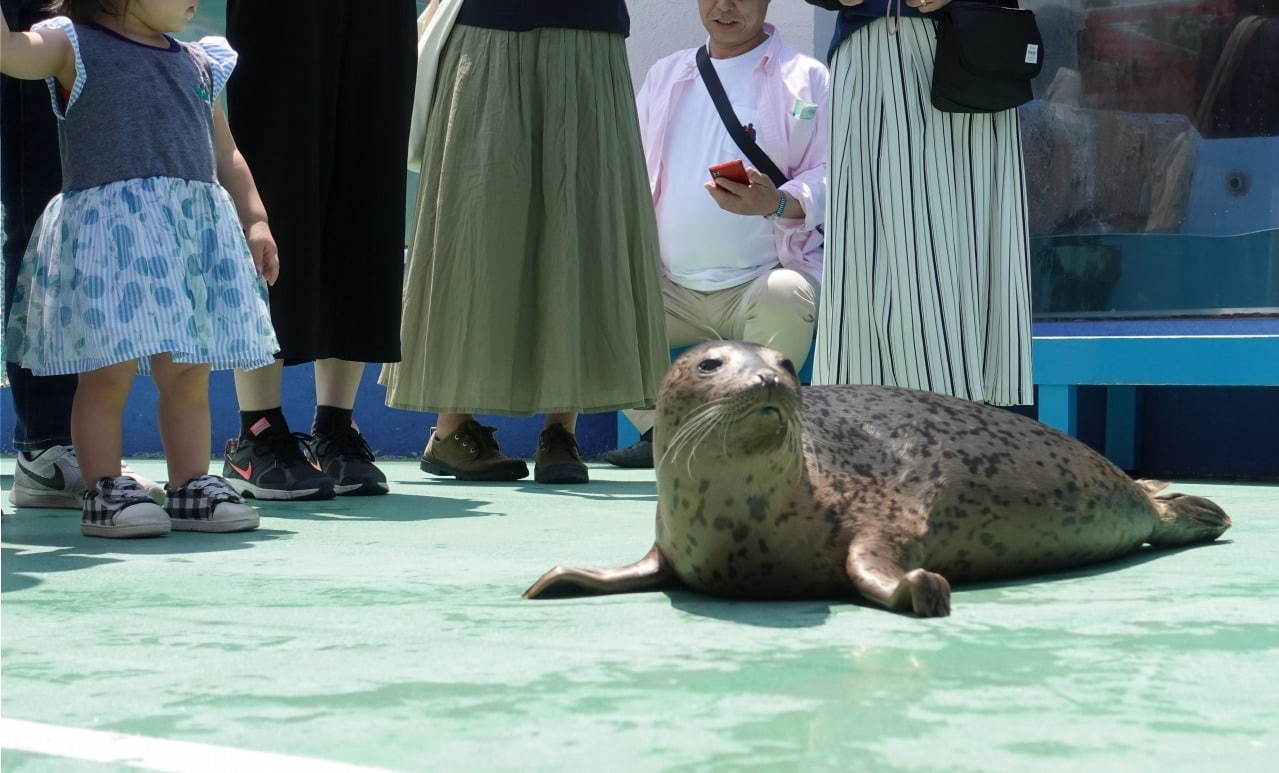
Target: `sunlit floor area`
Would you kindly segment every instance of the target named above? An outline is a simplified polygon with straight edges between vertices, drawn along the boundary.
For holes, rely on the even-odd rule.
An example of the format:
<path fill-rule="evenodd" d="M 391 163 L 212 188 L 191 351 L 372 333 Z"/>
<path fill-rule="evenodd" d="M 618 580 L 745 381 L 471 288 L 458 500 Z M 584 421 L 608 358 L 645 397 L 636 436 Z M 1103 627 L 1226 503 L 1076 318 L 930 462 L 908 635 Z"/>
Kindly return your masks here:
<path fill-rule="evenodd" d="M 652 473 L 592 466 L 590 486 L 464 484 L 425 476 L 413 462 L 388 462 L 389 496 L 263 506 L 260 530 L 227 536 L 178 533 L 157 540 L 115 541 L 82 537 L 73 511 L 5 509 L 3 524 L 3 770 L 195 769 L 600 770 L 1090 770 L 1272 770 L 1279 753 L 1279 486 L 1178 482 L 1174 489 L 1215 499 L 1236 524 L 1218 543 L 1191 549 L 1142 553 L 1120 563 L 1032 580 L 956 588 L 951 618 L 921 620 L 842 600 L 817 603 L 733 603 L 679 591 L 537 602 L 521 600 L 520 592 L 554 563 L 607 566 L 638 559 L 652 544 L 655 490 Z M 163 479 L 161 462 L 134 463 L 142 474 Z"/>

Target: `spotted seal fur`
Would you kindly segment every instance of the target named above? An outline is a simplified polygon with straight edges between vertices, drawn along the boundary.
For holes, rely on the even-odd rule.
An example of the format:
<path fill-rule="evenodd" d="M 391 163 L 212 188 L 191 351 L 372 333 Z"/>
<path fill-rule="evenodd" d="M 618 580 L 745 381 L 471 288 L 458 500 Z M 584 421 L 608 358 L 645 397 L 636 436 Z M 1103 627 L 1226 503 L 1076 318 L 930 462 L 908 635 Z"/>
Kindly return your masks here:
<path fill-rule="evenodd" d="M 650 552 L 635 564 L 607 570 L 554 567 L 525 592 L 526 599 L 568 593 L 619 593 L 680 584 L 712 595 L 740 598 L 834 598 L 855 593 L 894 610 L 912 610 L 920 616 L 945 616 L 950 612 L 950 582 L 1012 577 L 1092 564 L 1133 552 L 1143 545 L 1172 546 L 1213 540 L 1230 527 L 1230 519 L 1217 505 L 1203 498 L 1174 494 L 1155 496 L 1162 484 L 1133 480 L 1106 459 L 1072 437 L 1011 412 L 922 391 L 872 386 L 799 387 L 792 364 L 779 351 L 740 342 L 711 342 L 689 350 L 672 365 L 660 389 L 654 438 L 658 495 L 656 541 Z"/>

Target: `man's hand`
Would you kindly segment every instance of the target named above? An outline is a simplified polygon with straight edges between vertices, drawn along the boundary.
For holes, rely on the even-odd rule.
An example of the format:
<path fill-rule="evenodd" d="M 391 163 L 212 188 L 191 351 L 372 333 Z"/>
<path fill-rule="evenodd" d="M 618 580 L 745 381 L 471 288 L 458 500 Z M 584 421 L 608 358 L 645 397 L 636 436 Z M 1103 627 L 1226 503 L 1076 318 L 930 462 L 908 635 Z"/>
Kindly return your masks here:
<path fill-rule="evenodd" d="M 264 278 L 269 285 L 273 285 L 278 276 L 279 270 L 278 248 L 267 223 L 262 220 L 249 226 L 245 232 L 254 265 L 259 274 Z"/>
<path fill-rule="evenodd" d="M 736 214 L 748 216 L 762 216 L 771 214 L 777 210 L 779 199 L 779 192 L 770 179 L 752 167 L 745 169 L 751 185 L 746 185 L 721 177 L 704 185 L 721 209 Z"/>

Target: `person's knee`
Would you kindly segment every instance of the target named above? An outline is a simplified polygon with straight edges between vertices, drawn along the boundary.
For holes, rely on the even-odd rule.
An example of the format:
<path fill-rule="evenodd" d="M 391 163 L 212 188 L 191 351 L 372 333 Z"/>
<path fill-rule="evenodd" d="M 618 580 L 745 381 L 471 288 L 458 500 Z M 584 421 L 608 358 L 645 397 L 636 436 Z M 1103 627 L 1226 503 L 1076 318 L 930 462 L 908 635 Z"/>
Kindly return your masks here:
<path fill-rule="evenodd" d="M 166 356 L 162 359 L 158 357 L 152 361 L 152 374 L 159 391 L 169 393 L 206 392 L 210 366 L 204 363 L 174 363 Z"/>
<path fill-rule="evenodd" d="M 87 391 L 118 392 L 127 392 L 137 374 L 137 361 L 130 361 L 112 365 L 78 374 L 78 388 Z"/>
<path fill-rule="evenodd" d="M 771 312 L 797 316 L 809 323 L 814 322 L 817 302 L 817 283 L 799 270 L 781 268 L 771 271 L 767 277 L 757 302 Z"/>
<path fill-rule="evenodd" d="M 78 407 L 72 410 L 82 410 L 87 406 L 93 406 L 93 410 L 122 410 L 136 376 L 137 361 L 129 361 L 78 374 L 78 380 L 73 405 Z"/>

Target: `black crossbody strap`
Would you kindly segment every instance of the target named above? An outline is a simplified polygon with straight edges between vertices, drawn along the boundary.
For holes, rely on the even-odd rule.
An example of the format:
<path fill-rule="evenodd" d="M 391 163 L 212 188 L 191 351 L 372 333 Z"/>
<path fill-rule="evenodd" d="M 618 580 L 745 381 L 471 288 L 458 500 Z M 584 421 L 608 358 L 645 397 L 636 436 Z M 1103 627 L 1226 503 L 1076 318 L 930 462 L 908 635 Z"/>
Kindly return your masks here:
<path fill-rule="evenodd" d="M 733 110 L 720 80 L 712 64 L 706 46 L 701 46 L 696 55 L 697 66 L 703 82 L 728 132 L 738 147 L 755 168 L 769 177 L 775 186 L 781 187 L 789 179 L 748 134 Z"/>

